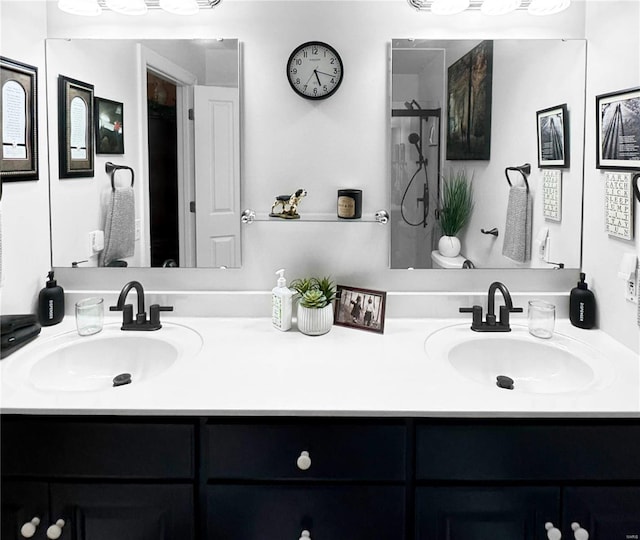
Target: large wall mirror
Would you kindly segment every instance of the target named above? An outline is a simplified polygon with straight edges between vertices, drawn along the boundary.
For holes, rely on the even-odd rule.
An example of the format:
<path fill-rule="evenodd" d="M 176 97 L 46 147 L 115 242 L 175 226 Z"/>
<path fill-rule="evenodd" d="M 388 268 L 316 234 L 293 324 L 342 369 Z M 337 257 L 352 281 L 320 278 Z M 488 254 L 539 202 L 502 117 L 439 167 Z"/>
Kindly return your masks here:
<path fill-rule="evenodd" d="M 420 40 L 398 39 L 392 42 L 391 61 L 390 162 L 391 204 L 390 268 L 579 268 L 581 258 L 586 46 L 585 40 L 524 39 L 520 40 Z M 453 180 L 462 176 L 471 181 L 472 208 L 467 222 L 457 235 L 461 250 L 457 256 L 438 248 L 443 234 L 443 214 L 451 207 L 464 214 L 464 192 Z M 449 207 L 445 203 L 445 190 L 450 194 Z M 521 167 L 530 163 L 530 173 Z"/>
<path fill-rule="evenodd" d="M 240 63 L 239 44 L 237 39 L 209 40 L 48 39 L 46 43 L 46 63 L 50 147 L 56 149 L 61 131 L 71 126 L 60 125 L 58 79 L 64 77 L 94 86 L 93 121 L 87 128 L 95 144 L 94 176 L 60 178 L 56 150 L 50 153 L 50 188 L 53 265 L 57 267 L 127 266 L 132 267 L 241 267 L 240 226 Z"/>

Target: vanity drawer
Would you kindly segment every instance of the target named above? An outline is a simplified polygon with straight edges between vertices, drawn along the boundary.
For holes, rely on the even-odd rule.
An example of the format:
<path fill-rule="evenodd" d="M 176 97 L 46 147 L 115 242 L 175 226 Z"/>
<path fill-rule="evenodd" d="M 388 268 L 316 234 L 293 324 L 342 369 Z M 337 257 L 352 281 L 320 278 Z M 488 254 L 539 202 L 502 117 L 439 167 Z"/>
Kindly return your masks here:
<path fill-rule="evenodd" d="M 446 425 L 418 425 L 416 433 L 416 478 L 423 480 L 541 480 L 555 481 L 570 480 L 640 480 L 640 422 L 636 421 L 524 421 L 456 422 Z"/>
<path fill-rule="evenodd" d="M 221 424 L 208 425 L 206 429 L 206 446 L 204 450 L 205 470 L 209 478 L 230 479 L 307 479 L 374 480 L 401 481 L 405 478 L 405 427 L 401 424 L 378 425 L 358 423 L 322 423 L 311 421 L 307 423 Z M 299 459 L 304 451 L 309 455 Z"/>
<path fill-rule="evenodd" d="M 187 423 L 162 424 L 153 422 L 94 419 L 61 419 L 57 417 L 10 417 L 2 416 L 2 476 L 133 478 L 169 478 L 192 479 L 194 474 L 193 458 L 194 448 L 194 425 Z"/>

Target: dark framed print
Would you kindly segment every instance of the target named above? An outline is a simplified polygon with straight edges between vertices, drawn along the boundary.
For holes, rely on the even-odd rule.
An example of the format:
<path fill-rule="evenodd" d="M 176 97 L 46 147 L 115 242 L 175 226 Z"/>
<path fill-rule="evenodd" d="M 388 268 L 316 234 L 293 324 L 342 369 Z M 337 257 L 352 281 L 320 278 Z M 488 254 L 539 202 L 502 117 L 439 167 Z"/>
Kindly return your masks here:
<path fill-rule="evenodd" d="M 2 137 L 2 144 L 0 170 L 0 177 L 5 181 L 39 180 L 38 163 L 37 108 L 37 68 L 23 63 L 0 56 L 0 84 L 2 92 L 0 120 Z"/>
<path fill-rule="evenodd" d="M 597 134 L 596 167 L 600 169 L 623 169 L 640 170 L 640 87 L 629 89 L 596 96 Z"/>
<path fill-rule="evenodd" d="M 569 146 L 568 113 L 567 104 L 562 104 L 557 106 L 545 109 L 537 112 L 537 130 L 538 168 L 565 168 L 569 167 Z"/>
<path fill-rule="evenodd" d="M 123 117 L 123 103 L 118 102 L 98 97 L 94 97 L 95 108 L 94 112 L 95 122 L 95 138 L 96 154 L 124 154 Z"/>
<path fill-rule="evenodd" d="M 448 68 L 447 103 L 447 139 L 446 160 L 489 160 L 491 143 L 492 76 L 493 60 L 493 40 L 484 40 Z"/>
<path fill-rule="evenodd" d="M 384 329 L 386 302 L 386 292 L 337 285 L 336 299 L 334 307 L 334 325 L 350 327 L 379 333 L 383 333 Z"/>
<path fill-rule="evenodd" d="M 58 91 L 59 178 L 94 177 L 93 112 L 94 105 L 93 101 L 94 91 L 93 85 L 60 75 L 58 79 L 59 86 Z"/>

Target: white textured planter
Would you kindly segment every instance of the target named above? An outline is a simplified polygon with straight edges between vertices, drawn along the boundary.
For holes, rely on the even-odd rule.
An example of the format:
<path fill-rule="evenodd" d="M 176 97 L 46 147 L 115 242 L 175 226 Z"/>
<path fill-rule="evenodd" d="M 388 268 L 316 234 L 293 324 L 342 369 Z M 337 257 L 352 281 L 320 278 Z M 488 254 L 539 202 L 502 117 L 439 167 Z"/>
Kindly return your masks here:
<path fill-rule="evenodd" d="M 438 246 L 438 250 L 442 256 L 449 257 L 457 257 L 460 253 L 461 249 L 461 245 L 460 241 L 457 237 L 453 236 L 442 236 L 439 241 Z"/>
<path fill-rule="evenodd" d="M 325 334 L 330 331 L 333 324 L 333 306 L 331 304 L 319 309 L 313 308 L 308 308 L 298 304 L 297 317 L 297 321 L 298 329 L 304 334 L 313 336 Z"/>

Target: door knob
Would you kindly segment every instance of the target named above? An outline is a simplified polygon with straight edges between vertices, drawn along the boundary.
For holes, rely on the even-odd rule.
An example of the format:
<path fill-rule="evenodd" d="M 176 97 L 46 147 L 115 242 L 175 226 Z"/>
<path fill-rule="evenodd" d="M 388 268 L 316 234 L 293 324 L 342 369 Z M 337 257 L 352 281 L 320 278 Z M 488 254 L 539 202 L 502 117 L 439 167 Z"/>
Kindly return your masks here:
<path fill-rule="evenodd" d="M 20 530 L 20 532 L 23 538 L 29 538 L 33 537 L 40 522 L 40 518 L 36 516 L 30 521 L 23 524 Z"/>
<path fill-rule="evenodd" d="M 297 467 L 301 470 L 305 471 L 309 469 L 311 465 L 311 459 L 308 451 L 302 451 L 299 457 L 297 458 L 296 463 Z"/>
<path fill-rule="evenodd" d="M 545 524 L 545 528 L 547 531 L 547 536 L 548 540 L 560 540 L 562 536 L 560 530 L 556 528 L 555 527 L 552 522 L 546 522 Z"/>
<path fill-rule="evenodd" d="M 62 534 L 62 529 L 65 525 L 65 521 L 61 519 L 58 519 L 55 524 L 52 525 L 47 529 L 46 534 L 47 538 L 51 540 L 57 540 Z"/>
<path fill-rule="evenodd" d="M 578 522 L 573 522 L 572 524 L 571 522 L 571 527 L 574 532 L 574 534 L 575 540 L 588 540 L 589 536 L 589 533 L 583 528 L 582 528 Z"/>

